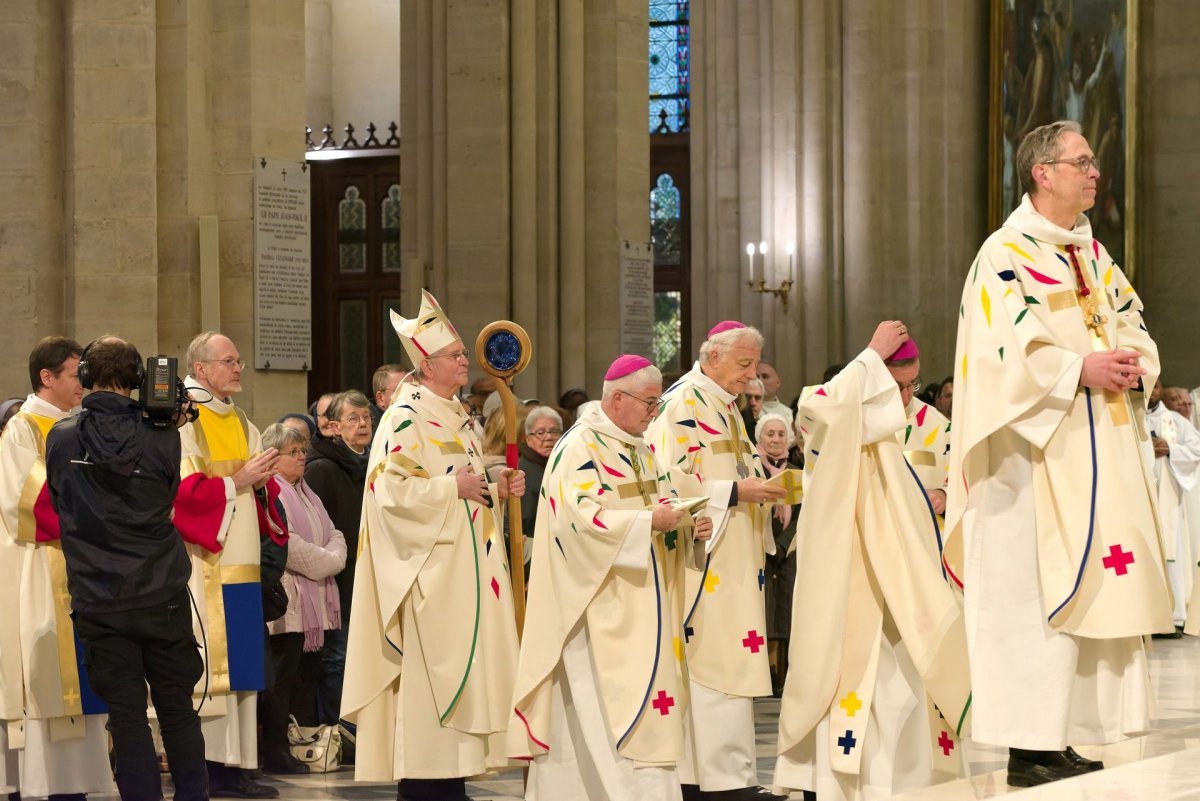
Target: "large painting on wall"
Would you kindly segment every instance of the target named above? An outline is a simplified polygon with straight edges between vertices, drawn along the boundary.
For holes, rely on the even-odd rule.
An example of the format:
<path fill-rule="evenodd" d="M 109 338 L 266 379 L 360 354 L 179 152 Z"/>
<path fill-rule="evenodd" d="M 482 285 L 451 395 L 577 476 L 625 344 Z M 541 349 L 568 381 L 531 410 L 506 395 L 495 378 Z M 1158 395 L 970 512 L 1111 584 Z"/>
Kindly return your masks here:
<path fill-rule="evenodd" d="M 1100 174 L 1095 205 L 1089 213 L 1095 237 L 1101 241 L 1129 276 L 1133 277 L 1134 187 L 1136 116 L 1136 54 L 1137 0 L 992 0 L 991 38 L 990 181 L 989 216 L 994 228 L 1019 204 L 1022 192 L 1014 163 L 1015 152 L 1024 135 L 1038 126 L 1063 118 L 1078 122 L 1097 159 Z"/>

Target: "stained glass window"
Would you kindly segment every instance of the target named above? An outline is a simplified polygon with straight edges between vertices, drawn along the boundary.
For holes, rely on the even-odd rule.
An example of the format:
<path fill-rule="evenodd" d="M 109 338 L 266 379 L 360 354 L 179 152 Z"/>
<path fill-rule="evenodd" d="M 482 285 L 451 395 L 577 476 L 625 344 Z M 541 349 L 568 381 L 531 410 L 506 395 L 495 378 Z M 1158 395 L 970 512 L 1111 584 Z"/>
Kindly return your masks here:
<path fill-rule="evenodd" d="M 387 195 L 381 203 L 382 271 L 387 272 L 401 272 L 400 234 L 401 216 L 400 185 L 396 183 L 389 186 Z"/>
<path fill-rule="evenodd" d="M 690 29 L 689 24 L 689 0 L 649 0 L 649 128 L 651 133 L 677 133 L 689 130 Z"/>
<path fill-rule="evenodd" d="M 343 199 L 338 202 L 338 231 L 339 271 L 350 273 L 361 273 L 366 271 L 366 239 L 367 235 L 366 206 L 360 195 L 360 191 L 357 186 L 351 185 L 346 188 Z"/>
<path fill-rule="evenodd" d="M 650 222 L 652 246 L 655 266 L 678 266 L 681 262 L 681 248 L 682 232 L 680 206 L 682 197 L 670 174 L 663 173 L 658 178 L 650 194 Z"/>
<path fill-rule="evenodd" d="M 682 373 L 681 355 L 682 327 L 682 293 L 678 291 L 655 292 L 654 353 L 654 362 L 664 374 Z"/>

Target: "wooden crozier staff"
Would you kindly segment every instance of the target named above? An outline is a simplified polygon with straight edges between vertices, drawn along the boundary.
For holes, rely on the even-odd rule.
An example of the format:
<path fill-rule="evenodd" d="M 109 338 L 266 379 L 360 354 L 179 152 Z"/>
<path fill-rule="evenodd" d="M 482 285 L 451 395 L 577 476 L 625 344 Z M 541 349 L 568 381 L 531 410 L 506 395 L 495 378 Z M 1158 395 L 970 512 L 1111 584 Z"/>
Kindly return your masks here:
<path fill-rule="evenodd" d="M 532 353 L 531 340 L 522 327 L 510 321 L 496 321 L 485 327 L 476 339 L 476 352 L 479 363 L 483 370 L 497 379 L 497 390 L 500 394 L 505 422 L 506 466 L 514 470 L 518 468 L 518 460 L 516 406 L 511 387 L 512 381 L 529 363 Z M 512 588 L 518 637 L 522 637 L 525 614 L 524 540 L 521 509 L 521 499 L 510 494 L 507 500 L 509 535 L 509 569 Z M 527 487 L 526 491 L 538 492 L 538 488 Z"/>

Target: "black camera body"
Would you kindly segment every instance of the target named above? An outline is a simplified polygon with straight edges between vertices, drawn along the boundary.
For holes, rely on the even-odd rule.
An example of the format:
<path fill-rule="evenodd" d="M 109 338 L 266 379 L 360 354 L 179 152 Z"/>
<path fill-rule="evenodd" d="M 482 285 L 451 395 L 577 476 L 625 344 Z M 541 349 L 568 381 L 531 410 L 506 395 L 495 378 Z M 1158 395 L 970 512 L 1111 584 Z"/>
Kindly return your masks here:
<path fill-rule="evenodd" d="M 180 413 L 186 414 L 189 421 L 194 421 L 199 413 L 194 404 L 188 406 L 185 413 L 184 406 L 191 403 L 185 385 L 178 375 L 178 358 L 162 355 L 147 357 L 139 393 L 139 403 L 149 423 L 156 428 L 167 428 L 174 427 Z"/>

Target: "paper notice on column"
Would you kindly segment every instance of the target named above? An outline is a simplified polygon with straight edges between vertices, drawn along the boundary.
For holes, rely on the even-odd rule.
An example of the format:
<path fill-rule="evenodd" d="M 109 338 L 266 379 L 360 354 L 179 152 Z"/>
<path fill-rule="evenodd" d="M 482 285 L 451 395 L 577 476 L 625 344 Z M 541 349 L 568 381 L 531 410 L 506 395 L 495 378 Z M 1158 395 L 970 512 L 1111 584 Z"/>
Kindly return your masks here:
<path fill-rule="evenodd" d="M 649 244 L 626 241 L 620 243 L 620 281 L 618 305 L 620 311 L 619 352 L 639 355 L 654 360 L 654 285 L 652 252 Z"/>
<path fill-rule="evenodd" d="M 254 164 L 254 309 L 254 369 L 289 370 L 309 370 L 311 365 L 311 262 L 310 183 L 306 163 L 256 158 Z"/>

